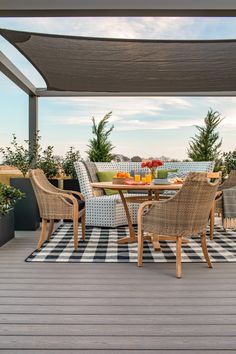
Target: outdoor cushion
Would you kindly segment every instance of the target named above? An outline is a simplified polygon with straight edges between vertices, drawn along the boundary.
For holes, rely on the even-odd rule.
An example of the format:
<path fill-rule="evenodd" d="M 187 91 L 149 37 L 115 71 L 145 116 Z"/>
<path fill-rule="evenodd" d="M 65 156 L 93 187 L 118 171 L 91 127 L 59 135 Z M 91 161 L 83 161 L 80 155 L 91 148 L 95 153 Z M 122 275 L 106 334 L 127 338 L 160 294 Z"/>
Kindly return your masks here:
<path fill-rule="evenodd" d="M 112 179 L 116 173 L 113 171 L 99 171 L 98 170 L 97 175 L 99 182 L 112 182 Z M 104 189 L 105 194 L 107 195 L 111 195 L 118 194 L 118 191 L 108 189 Z"/>
<path fill-rule="evenodd" d="M 82 161 L 86 169 L 89 179 L 90 182 L 93 183 L 99 182 L 99 180 L 97 176 L 98 169 L 95 163 L 91 161 Z M 104 193 L 103 189 L 95 189 L 93 192 L 95 196 L 100 196 L 104 195 Z"/>
<path fill-rule="evenodd" d="M 97 175 L 98 170 L 94 162 L 90 161 L 82 161 L 84 164 L 86 168 L 90 182 L 97 182 L 99 181 Z"/>
<path fill-rule="evenodd" d="M 78 205 L 78 209 L 80 212 L 83 208 L 84 210 L 85 205 L 85 201 L 81 200 L 78 195 L 74 194 L 73 193 L 73 197 L 75 197 L 77 201 Z M 71 199 L 67 199 L 67 200 L 71 205 L 72 203 Z"/>

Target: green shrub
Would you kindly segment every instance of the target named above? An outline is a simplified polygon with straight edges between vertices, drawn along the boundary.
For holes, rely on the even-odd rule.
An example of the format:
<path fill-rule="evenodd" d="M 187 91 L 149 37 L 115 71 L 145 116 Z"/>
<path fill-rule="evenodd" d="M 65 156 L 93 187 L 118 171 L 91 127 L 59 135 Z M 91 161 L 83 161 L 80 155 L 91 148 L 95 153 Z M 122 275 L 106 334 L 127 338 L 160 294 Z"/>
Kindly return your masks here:
<path fill-rule="evenodd" d="M 63 160 L 62 167 L 66 176 L 71 177 L 69 178 L 76 179 L 77 177 L 77 176 L 74 165 L 74 162 L 78 161 L 80 158 L 80 154 L 79 150 L 75 150 L 74 147 L 70 147 L 69 152 L 68 150 L 65 157 Z"/>
<path fill-rule="evenodd" d="M 228 174 L 232 170 L 236 170 L 236 148 L 235 150 L 231 152 L 230 150 L 228 153 L 223 153 L 224 164 Z"/>
<path fill-rule="evenodd" d="M 17 201 L 18 200 L 22 199 L 25 195 L 19 190 L 14 188 L 14 187 L 0 183 L 0 215 L 5 215 L 9 213 L 9 212 L 13 207 Z"/>
<path fill-rule="evenodd" d="M 45 174 L 48 179 L 55 177 L 59 174 L 61 168 L 60 159 L 55 156 L 53 151 L 54 149 L 54 147 L 53 146 L 49 146 L 41 153 L 43 154 L 39 157 L 38 162 L 37 164 L 39 168 L 43 170 Z"/>
<path fill-rule="evenodd" d="M 21 145 L 17 142 L 18 141 L 14 133 L 13 137 L 9 147 L 4 148 L 0 148 L 0 151 L 3 155 L 3 162 L 4 164 L 16 167 L 21 171 L 24 177 L 25 177 L 28 171 L 31 167 L 33 163 L 36 164 L 37 158 L 39 154 L 40 149 L 39 142 L 40 138 L 38 134 L 37 132 L 32 148 L 30 145 L 29 147 L 29 141 L 27 140 L 24 141 L 26 145 L 27 146 Z"/>

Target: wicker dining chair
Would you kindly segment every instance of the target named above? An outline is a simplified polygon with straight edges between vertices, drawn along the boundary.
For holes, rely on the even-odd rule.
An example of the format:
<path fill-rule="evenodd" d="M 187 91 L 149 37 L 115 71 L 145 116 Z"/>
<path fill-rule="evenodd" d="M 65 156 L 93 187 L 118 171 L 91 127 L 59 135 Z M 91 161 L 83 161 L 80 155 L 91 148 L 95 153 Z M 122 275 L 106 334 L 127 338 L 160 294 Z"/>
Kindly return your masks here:
<path fill-rule="evenodd" d="M 229 174 L 227 179 L 219 186 L 218 190 L 221 191 L 225 189 L 231 188 L 236 186 L 236 170 L 231 170 Z"/>
<path fill-rule="evenodd" d="M 227 179 L 218 187 L 218 191 L 216 200 L 215 205 L 215 210 L 218 214 L 218 216 L 221 216 L 222 220 L 222 224 L 224 228 L 223 215 L 223 191 L 231 188 L 236 187 L 236 170 L 231 170 L 229 174 Z M 214 237 L 210 238 L 213 239 L 213 238 Z"/>
<path fill-rule="evenodd" d="M 212 267 L 207 248 L 206 241 L 206 229 L 208 222 L 210 211 L 214 201 L 219 182 L 210 183 L 206 173 L 190 173 L 187 178 L 183 186 L 172 198 L 161 201 L 151 201 L 141 204 L 138 213 L 138 266 L 142 266 L 143 250 L 143 240 L 145 232 L 160 236 L 165 236 L 166 240 L 176 240 L 176 277 L 181 279 L 181 254 L 182 238 L 197 234 L 201 235 L 201 244 L 204 256 L 210 269 Z"/>
<path fill-rule="evenodd" d="M 228 189 L 234 187 L 236 187 L 236 170 L 231 170 L 229 174 L 227 179 L 218 187 L 218 197 L 216 201 L 216 211 L 220 214 L 222 214 L 223 204 L 223 200 L 222 193 L 224 189 Z"/>
<path fill-rule="evenodd" d="M 82 229 L 82 239 L 85 240 L 85 204 L 83 195 L 79 192 L 62 190 L 52 185 L 48 180 L 42 170 L 38 169 L 31 169 L 29 172 L 29 176 L 33 187 L 38 204 L 41 218 L 42 218 L 42 225 L 40 237 L 37 246 L 37 250 L 40 250 L 45 238 L 47 226 L 47 221 L 49 221 L 48 240 L 50 240 L 53 230 L 55 220 L 67 219 L 73 221 L 74 250 L 78 250 L 78 225 L 79 219 L 81 219 Z"/>

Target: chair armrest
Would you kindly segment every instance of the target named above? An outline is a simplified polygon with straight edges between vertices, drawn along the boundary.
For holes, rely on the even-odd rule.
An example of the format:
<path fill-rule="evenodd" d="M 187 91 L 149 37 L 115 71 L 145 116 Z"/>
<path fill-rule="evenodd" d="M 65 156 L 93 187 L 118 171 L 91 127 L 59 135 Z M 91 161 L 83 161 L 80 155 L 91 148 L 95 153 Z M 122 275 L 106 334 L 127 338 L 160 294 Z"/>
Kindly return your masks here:
<path fill-rule="evenodd" d="M 76 198 L 72 196 L 68 193 L 68 194 L 62 192 L 64 191 L 60 189 L 55 187 L 54 189 L 55 191 L 56 192 L 52 191 L 46 189 L 40 185 L 39 185 L 37 181 L 34 181 L 34 182 L 41 191 L 45 194 L 49 196 L 55 197 L 59 197 L 61 201 L 65 204 L 72 206 L 73 203 L 73 208 L 74 208 L 78 209 L 77 202 Z M 71 204 L 65 199 L 70 199 L 72 202 L 72 204 Z"/>
<path fill-rule="evenodd" d="M 78 191 L 66 190 L 61 189 L 52 185 L 53 188 L 52 189 L 59 193 L 64 193 L 73 194 L 77 195 L 80 199 L 84 201 L 85 199 L 83 195 L 79 192 Z"/>
<path fill-rule="evenodd" d="M 82 201 L 85 201 L 85 199 L 83 195 L 79 192 L 78 191 L 66 190 L 62 190 L 61 189 L 62 193 L 74 194 L 78 196 Z"/>
<path fill-rule="evenodd" d="M 176 202 L 176 198 L 175 196 L 169 199 L 158 201 L 148 201 L 141 204 L 138 211 L 138 224 L 141 228 L 145 227 L 146 231 L 153 232 L 158 234 L 167 235 L 165 234 L 174 235 L 175 233 L 175 229 L 173 229 L 173 225 L 170 225 L 169 221 L 173 218 L 178 219 L 178 214 Z"/>
<path fill-rule="evenodd" d="M 146 208 L 152 206 L 154 202 L 155 203 L 157 202 L 155 201 L 147 201 L 142 203 L 141 203 L 138 210 L 138 221 L 140 220 L 141 222 L 141 219 Z"/>
<path fill-rule="evenodd" d="M 158 210 L 158 214 L 163 213 L 163 217 L 164 219 L 164 215 L 166 211 L 166 209 L 164 213 L 163 210 L 163 205 L 169 203 L 169 200 L 165 200 L 161 201 L 147 201 L 140 204 L 138 211 L 138 223 L 142 221 L 142 217 L 146 215 L 151 211 L 154 206 L 156 210 L 157 212 Z"/>
<path fill-rule="evenodd" d="M 216 196 L 215 200 L 216 198 L 216 200 L 222 196 L 223 192 L 224 191 L 217 191 Z"/>

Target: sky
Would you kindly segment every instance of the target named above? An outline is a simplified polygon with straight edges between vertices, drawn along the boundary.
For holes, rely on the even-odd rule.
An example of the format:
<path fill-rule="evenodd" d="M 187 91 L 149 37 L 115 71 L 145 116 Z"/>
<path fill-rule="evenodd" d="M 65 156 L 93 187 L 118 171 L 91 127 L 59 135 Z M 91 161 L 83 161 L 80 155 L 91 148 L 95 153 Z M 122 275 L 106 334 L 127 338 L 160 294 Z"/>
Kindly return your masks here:
<path fill-rule="evenodd" d="M 196 133 L 195 125 L 201 125 L 209 108 L 219 111 L 224 119 L 219 128 L 219 133 L 223 140 L 222 151 L 233 151 L 236 147 L 236 97 L 91 97 L 69 98 L 39 98 L 39 127 L 43 146 L 54 145 L 56 155 L 64 155 L 71 145 L 79 149 L 83 158 L 87 157 L 86 153 L 88 142 L 91 137 L 91 119 L 93 115 L 98 122 L 107 113 L 112 111 L 111 123 L 115 125 L 111 136 L 112 142 L 115 147 L 114 152 L 130 157 L 137 155 L 146 158 L 152 156 L 159 157 L 164 155 L 172 158 L 183 159 L 187 158 L 187 147 L 191 137 Z M 236 39 L 236 18 L 145 18 L 101 18 L 0 18 L 0 28 L 12 29 L 45 33 L 101 37 L 143 39 Z M 1 73 L 0 75 L 0 147 L 9 146 L 13 132 L 21 142 L 28 138 L 28 96 Z M 28 61 L 14 48 L 0 36 L 0 49 L 32 82 L 36 87 L 46 87 L 45 82 Z"/>

